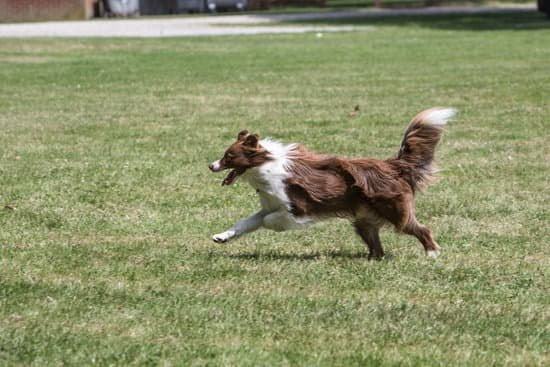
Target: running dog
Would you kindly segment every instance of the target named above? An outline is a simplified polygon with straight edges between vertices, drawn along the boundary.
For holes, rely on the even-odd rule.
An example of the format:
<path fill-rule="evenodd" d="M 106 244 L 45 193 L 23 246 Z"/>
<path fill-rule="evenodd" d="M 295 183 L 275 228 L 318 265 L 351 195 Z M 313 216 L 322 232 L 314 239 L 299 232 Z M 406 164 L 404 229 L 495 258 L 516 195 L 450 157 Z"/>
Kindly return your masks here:
<path fill-rule="evenodd" d="M 248 182 L 258 193 L 262 209 L 250 217 L 236 223 L 233 227 L 212 237 L 214 242 L 223 243 L 263 227 L 277 231 L 299 228 L 316 221 L 333 217 L 346 217 L 352 221 L 358 234 L 369 248 L 369 259 L 380 259 L 385 255 L 378 235 L 380 228 L 389 222 L 399 232 L 415 236 L 422 244 L 427 256 L 437 257 L 441 249 L 433 238 L 431 230 L 417 221 L 415 214 L 415 194 L 433 180 L 436 170 L 434 162 L 434 151 L 443 131 L 443 127 L 456 114 L 453 108 L 434 107 L 420 113 L 412 119 L 407 128 L 399 150 L 395 157 L 384 160 L 365 158 L 349 158 L 313 153 L 300 144 L 285 144 L 269 139 L 260 139 L 257 134 L 251 134 L 246 130 L 239 132 L 236 142 L 229 146 L 222 158 L 208 165 L 213 172 L 231 169 L 221 185 L 231 185 L 239 178 Z"/>

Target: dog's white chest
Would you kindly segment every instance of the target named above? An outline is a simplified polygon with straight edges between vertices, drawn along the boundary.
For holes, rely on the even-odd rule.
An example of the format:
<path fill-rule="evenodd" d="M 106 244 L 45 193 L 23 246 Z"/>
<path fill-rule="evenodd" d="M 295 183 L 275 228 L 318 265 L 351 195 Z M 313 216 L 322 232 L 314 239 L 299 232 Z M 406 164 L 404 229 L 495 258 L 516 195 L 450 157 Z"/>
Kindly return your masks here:
<path fill-rule="evenodd" d="M 290 210 L 289 200 L 287 195 L 285 181 L 288 175 L 277 172 L 273 172 L 273 168 L 269 167 L 262 167 L 249 173 L 247 173 L 245 178 L 249 183 L 258 193 L 263 210 L 264 209 L 269 212 L 281 209 Z"/>

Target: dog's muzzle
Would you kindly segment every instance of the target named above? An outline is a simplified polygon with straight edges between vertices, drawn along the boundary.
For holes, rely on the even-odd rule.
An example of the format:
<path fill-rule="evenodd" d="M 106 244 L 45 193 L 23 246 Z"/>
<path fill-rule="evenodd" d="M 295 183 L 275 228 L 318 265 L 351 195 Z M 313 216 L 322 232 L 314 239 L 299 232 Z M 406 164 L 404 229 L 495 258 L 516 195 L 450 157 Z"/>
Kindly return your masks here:
<path fill-rule="evenodd" d="M 213 162 L 209 165 L 209 169 L 214 172 L 217 172 L 223 170 L 224 168 L 220 161 L 220 160 Z"/>

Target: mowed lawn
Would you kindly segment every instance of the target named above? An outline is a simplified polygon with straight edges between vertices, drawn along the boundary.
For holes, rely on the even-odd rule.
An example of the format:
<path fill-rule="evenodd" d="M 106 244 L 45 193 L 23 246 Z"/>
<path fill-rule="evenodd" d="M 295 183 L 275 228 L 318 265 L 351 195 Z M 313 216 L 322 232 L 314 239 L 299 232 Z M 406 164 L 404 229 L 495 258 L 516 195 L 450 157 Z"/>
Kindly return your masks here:
<path fill-rule="evenodd" d="M 510 365 L 549 365 L 550 325 L 549 297 L 550 23 L 536 12 L 505 15 L 373 19 L 354 22 L 373 27 L 367 31 L 317 34 L 156 39 L 0 39 L 0 365 L 120 365 L 241 366 Z M 381 236 L 388 256 L 382 261 L 367 261 L 365 248 L 345 220 L 328 221 L 305 230 L 281 233 L 260 231 L 229 244 L 214 244 L 210 238 L 259 208 L 255 192 L 242 182 L 230 187 L 220 187 L 224 175 L 208 172 L 207 163 L 219 158 L 241 128 L 290 142 L 302 142 L 314 150 L 352 156 L 388 157 L 397 152 L 407 121 L 420 110 L 437 105 L 456 107 L 461 112 L 447 130 L 436 154 L 441 167 L 440 180 L 417 198 L 418 220 L 432 227 L 443 252 L 438 260 L 426 259 L 419 242 L 386 229 Z M 349 115 L 357 104 L 361 110 L 354 116 Z"/>

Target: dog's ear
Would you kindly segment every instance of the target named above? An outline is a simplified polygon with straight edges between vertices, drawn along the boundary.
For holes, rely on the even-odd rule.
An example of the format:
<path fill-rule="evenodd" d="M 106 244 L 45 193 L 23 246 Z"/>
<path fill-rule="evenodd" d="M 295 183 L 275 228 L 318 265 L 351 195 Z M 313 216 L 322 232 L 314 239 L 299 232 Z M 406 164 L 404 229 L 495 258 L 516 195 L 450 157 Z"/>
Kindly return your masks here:
<path fill-rule="evenodd" d="M 243 145 L 250 147 L 255 148 L 258 146 L 259 139 L 259 135 L 255 134 L 251 134 L 247 136 L 246 135 L 245 141 L 244 139 Z"/>
<path fill-rule="evenodd" d="M 246 130 L 242 130 L 242 131 L 238 133 L 237 137 L 237 141 L 241 141 L 245 140 L 245 139 L 249 134 L 250 133 Z"/>

